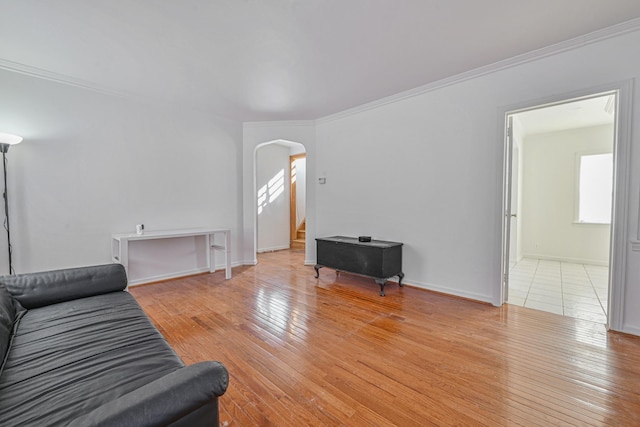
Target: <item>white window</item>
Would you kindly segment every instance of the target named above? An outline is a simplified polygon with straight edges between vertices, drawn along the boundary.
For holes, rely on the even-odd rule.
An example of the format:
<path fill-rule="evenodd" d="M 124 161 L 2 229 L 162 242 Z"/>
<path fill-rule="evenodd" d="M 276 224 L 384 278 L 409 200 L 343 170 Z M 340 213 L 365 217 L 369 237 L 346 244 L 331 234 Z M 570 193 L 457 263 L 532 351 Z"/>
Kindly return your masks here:
<path fill-rule="evenodd" d="M 596 223 L 609 224 L 611 220 L 612 192 L 613 186 L 613 156 L 611 152 L 606 154 L 597 154 L 581 155 L 579 159 L 578 217 L 578 222 L 585 223 Z"/>

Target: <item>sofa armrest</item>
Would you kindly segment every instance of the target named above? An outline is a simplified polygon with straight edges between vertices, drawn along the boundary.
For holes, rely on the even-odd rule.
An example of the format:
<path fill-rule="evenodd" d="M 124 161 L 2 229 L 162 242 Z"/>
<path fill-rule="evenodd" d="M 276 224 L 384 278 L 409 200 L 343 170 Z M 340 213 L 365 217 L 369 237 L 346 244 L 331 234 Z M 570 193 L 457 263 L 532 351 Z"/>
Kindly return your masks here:
<path fill-rule="evenodd" d="M 127 285 L 127 279 L 124 267 L 120 264 L 107 264 L 102 265 L 14 275 L 0 277 L 0 281 L 12 295 L 25 309 L 30 309 L 75 299 L 124 290 Z"/>
<path fill-rule="evenodd" d="M 206 405 L 211 404 L 226 391 L 229 379 L 227 369 L 219 362 L 208 361 L 184 367 L 105 404 L 72 421 L 68 426 L 165 426 L 175 422 Z"/>

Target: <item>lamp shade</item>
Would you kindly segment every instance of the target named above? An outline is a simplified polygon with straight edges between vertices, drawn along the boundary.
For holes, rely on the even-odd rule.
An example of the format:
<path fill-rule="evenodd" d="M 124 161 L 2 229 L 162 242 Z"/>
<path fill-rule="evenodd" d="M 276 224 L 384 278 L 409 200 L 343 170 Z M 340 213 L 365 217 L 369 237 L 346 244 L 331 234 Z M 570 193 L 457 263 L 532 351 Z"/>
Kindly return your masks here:
<path fill-rule="evenodd" d="M 22 142 L 23 138 L 19 136 L 5 133 L 0 133 L 0 144 L 5 144 L 14 145 L 19 143 Z"/>

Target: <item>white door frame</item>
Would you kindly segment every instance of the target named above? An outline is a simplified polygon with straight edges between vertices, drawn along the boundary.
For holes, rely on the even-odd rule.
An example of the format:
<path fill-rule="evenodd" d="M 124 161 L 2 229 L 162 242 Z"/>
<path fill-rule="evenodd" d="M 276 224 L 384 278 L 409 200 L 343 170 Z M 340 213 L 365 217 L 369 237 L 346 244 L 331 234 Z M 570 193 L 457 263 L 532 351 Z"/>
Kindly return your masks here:
<path fill-rule="evenodd" d="M 499 127 L 503 135 L 503 169 L 501 213 L 502 237 L 501 272 L 507 272 L 506 277 L 501 273 L 501 280 L 496 286 L 497 291 L 494 305 L 503 305 L 506 294 L 505 289 L 508 284 L 509 243 L 510 223 L 511 206 L 507 203 L 510 199 L 510 178 L 511 165 L 507 163 L 512 157 L 510 141 L 507 132 L 508 117 L 519 112 L 591 98 L 600 94 L 615 92 L 617 101 L 614 128 L 614 182 L 609 262 L 609 295 L 607 315 L 608 320 L 606 325 L 608 329 L 620 331 L 623 325 L 624 298 L 626 283 L 626 267 L 628 251 L 628 221 L 631 132 L 631 113 L 633 90 L 633 80 L 629 80 L 590 88 L 576 92 L 564 94 L 541 100 L 531 101 L 499 109 Z"/>
<path fill-rule="evenodd" d="M 505 142 L 503 168 L 504 172 L 503 183 L 503 214 L 501 260 L 501 290 L 502 294 L 501 299 L 501 303 L 505 303 L 508 299 L 509 289 L 510 252 L 511 230 L 512 185 L 513 147 L 513 112 L 508 112 L 505 116 Z"/>

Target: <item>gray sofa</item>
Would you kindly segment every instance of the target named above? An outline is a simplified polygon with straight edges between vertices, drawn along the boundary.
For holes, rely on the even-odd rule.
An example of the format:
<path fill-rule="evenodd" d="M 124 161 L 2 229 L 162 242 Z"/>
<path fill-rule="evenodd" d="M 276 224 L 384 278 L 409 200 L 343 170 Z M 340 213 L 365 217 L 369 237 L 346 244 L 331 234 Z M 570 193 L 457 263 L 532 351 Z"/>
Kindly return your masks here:
<path fill-rule="evenodd" d="M 118 264 L 88 267 L 0 277 L 0 418 L 1 426 L 45 426 L 49 425 L 90 426 L 181 426 L 218 425 L 218 398 L 226 391 L 229 373 L 221 363 L 212 361 L 186 366 L 150 321 L 132 296 L 125 291 L 127 280 L 124 268 Z"/>

